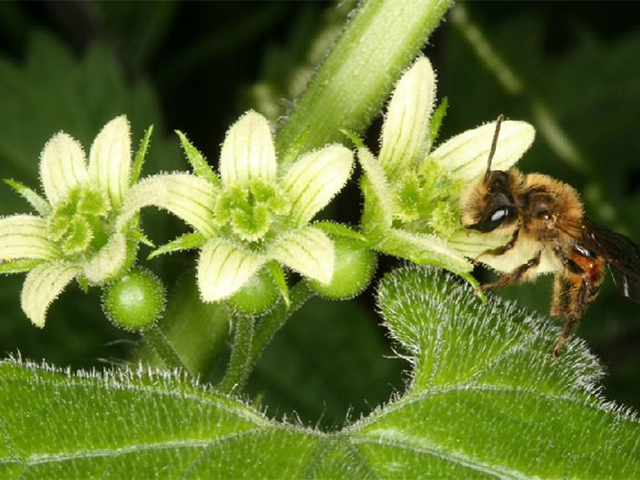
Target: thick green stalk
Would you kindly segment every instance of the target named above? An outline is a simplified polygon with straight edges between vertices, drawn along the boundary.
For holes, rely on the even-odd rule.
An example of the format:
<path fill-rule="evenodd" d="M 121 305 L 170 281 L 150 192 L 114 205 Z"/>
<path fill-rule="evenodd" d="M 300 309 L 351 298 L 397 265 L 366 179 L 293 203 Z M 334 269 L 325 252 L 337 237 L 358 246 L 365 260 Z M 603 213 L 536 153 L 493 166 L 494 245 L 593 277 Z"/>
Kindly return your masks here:
<path fill-rule="evenodd" d="M 147 343 L 152 347 L 154 351 L 164 363 L 167 368 L 176 369 L 187 370 L 185 366 L 160 328 L 156 324 L 152 328 L 145 332 L 144 337 Z"/>
<path fill-rule="evenodd" d="M 218 386 L 219 390 L 226 393 L 240 390 L 244 384 L 250 372 L 250 362 L 253 339 L 255 319 L 250 316 L 237 316 L 234 320 L 234 339 L 230 358 L 226 373 Z"/>
<path fill-rule="evenodd" d="M 292 162 L 291 150 L 298 149 L 304 151 L 320 147 L 328 143 L 346 140 L 340 130 L 344 129 L 359 133 L 363 132 L 380 109 L 401 74 L 413 60 L 450 5 L 450 0 L 369 0 L 363 2 L 328 56 L 301 97 L 296 102 L 292 110 L 280 126 L 277 136 L 277 149 L 280 158 Z"/>

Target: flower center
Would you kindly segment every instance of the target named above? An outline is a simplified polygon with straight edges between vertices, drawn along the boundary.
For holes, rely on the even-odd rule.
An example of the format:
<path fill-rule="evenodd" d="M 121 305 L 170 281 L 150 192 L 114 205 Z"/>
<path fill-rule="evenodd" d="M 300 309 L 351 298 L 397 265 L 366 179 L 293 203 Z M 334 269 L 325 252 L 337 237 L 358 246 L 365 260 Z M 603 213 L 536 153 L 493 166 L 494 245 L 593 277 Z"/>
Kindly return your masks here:
<path fill-rule="evenodd" d="M 291 207 L 289 198 L 274 185 L 268 184 L 260 180 L 252 180 L 246 185 L 232 185 L 225 188 L 220 195 L 216 203 L 214 218 L 219 227 L 229 226 L 233 232 L 244 241 L 253 242 L 263 239 L 267 234 L 275 221 L 289 213 Z"/>
<path fill-rule="evenodd" d="M 58 243 L 64 254 L 69 255 L 85 252 L 91 247 L 98 249 L 107 242 L 107 236 L 105 232 L 103 219 L 107 216 L 111 208 L 108 197 L 102 192 L 84 187 L 78 187 L 69 192 L 66 198 L 56 204 L 49 218 L 49 230 L 53 240 Z"/>
<path fill-rule="evenodd" d="M 409 171 L 394 182 L 397 194 L 399 210 L 396 215 L 396 220 L 408 228 L 414 227 L 419 231 L 426 229 L 445 237 L 451 236 L 460 226 L 458 206 L 461 185 L 449 176 L 447 172 L 434 162 L 427 162 L 422 171 L 415 170 Z"/>

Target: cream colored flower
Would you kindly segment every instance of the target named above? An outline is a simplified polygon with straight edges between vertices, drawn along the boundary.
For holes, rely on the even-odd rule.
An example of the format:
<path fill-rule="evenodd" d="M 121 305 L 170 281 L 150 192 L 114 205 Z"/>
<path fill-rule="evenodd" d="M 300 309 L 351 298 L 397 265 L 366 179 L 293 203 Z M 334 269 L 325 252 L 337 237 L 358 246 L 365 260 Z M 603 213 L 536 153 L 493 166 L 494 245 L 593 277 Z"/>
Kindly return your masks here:
<path fill-rule="evenodd" d="M 363 185 L 365 199 L 365 211 L 363 217 L 363 229 L 380 251 L 421 263 L 431 263 L 458 273 L 470 272 L 474 266 L 465 258 L 469 256 L 466 233 L 460 223 L 459 202 L 462 188 L 469 188 L 480 174 L 484 173 L 495 127 L 494 121 L 455 136 L 433 150 L 432 145 L 439 126 L 432 123 L 436 94 L 435 74 L 428 58 L 420 56 L 399 81 L 392 95 L 382 129 L 380 153 L 378 159 L 363 146 L 358 152 L 358 157 L 367 177 Z M 535 131 L 529 123 L 517 121 L 505 121 L 502 125 L 499 147 L 493 161 L 493 168 L 506 170 L 516 163 L 533 142 Z M 478 247 L 482 251 L 502 240 L 495 238 L 485 238 Z"/>
<path fill-rule="evenodd" d="M 273 138 L 267 120 L 255 111 L 248 111 L 230 128 L 223 143 L 220 158 L 219 175 L 209 168 L 199 152 L 180 133 L 183 146 L 197 174 L 172 174 L 150 177 L 135 187 L 127 208 L 132 213 L 147 205 L 154 205 L 170 210 L 196 230 L 160 248 L 157 254 L 190 248 L 200 248 L 197 270 L 198 286 L 204 301 L 213 302 L 228 298 L 240 289 L 268 262 L 275 261 L 310 278 L 327 283 L 333 276 L 334 249 L 332 240 L 320 229 L 310 224 L 311 220 L 343 187 L 351 174 L 353 161 L 351 152 L 343 146 L 333 145 L 302 155 L 288 171 L 281 171 L 278 165 Z"/>
<path fill-rule="evenodd" d="M 40 160 L 40 175 L 45 198 L 16 181 L 6 181 L 30 202 L 39 215 L 15 215 L 0 219 L 0 273 L 28 272 L 22 291 L 21 302 L 23 310 L 33 323 L 42 328 L 48 306 L 74 278 L 93 284 L 101 284 L 115 277 L 121 272 L 137 245 L 132 233 L 137 232 L 137 222 L 124 222 L 118 225 L 117 219 L 130 188 L 131 172 L 131 144 L 129 123 L 123 115 L 109 122 L 96 137 L 91 147 L 88 164 L 82 146 L 70 136 L 62 132 L 54 135 L 44 147 Z"/>

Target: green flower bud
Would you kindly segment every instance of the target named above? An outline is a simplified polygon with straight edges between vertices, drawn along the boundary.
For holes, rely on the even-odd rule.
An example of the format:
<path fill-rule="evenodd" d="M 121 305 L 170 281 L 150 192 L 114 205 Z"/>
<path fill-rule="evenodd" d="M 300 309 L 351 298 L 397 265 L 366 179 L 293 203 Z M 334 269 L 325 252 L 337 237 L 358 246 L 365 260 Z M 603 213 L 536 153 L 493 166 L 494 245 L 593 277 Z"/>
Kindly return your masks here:
<path fill-rule="evenodd" d="M 159 318 L 165 307 L 166 294 L 165 289 L 160 280 L 153 274 L 146 269 L 136 268 L 105 288 L 103 299 L 103 310 L 106 316 L 117 326 L 130 331 L 141 331 L 147 329 Z"/>
<path fill-rule="evenodd" d="M 327 285 L 315 280 L 309 280 L 310 286 L 322 296 L 332 299 L 349 299 L 362 292 L 370 282 L 375 272 L 377 261 L 376 253 L 371 249 L 360 246 L 358 242 L 345 238 L 334 239 L 335 253 L 335 260 L 333 278 Z"/>

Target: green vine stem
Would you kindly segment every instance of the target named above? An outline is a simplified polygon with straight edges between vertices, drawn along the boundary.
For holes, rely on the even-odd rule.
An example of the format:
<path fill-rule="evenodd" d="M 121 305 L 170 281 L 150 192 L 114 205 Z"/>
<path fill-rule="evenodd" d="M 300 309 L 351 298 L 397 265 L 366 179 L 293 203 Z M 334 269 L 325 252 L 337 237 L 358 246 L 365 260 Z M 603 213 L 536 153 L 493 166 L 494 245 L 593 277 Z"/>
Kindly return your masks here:
<path fill-rule="evenodd" d="M 229 363 L 226 372 L 218 387 L 219 390 L 226 393 L 230 393 L 241 389 L 250 373 L 250 358 L 254 334 L 254 330 L 255 318 L 247 315 L 236 315 L 233 323 L 234 337 Z"/>
<path fill-rule="evenodd" d="M 144 333 L 144 337 L 148 344 L 152 347 L 155 352 L 162 360 L 166 366 L 171 369 L 179 369 L 187 372 L 187 369 L 171 345 L 158 325 L 155 325 Z"/>
<path fill-rule="evenodd" d="M 508 94 L 525 98 L 529 103 L 532 116 L 540 133 L 555 154 L 578 172 L 589 178 L 594 178 L 592 163 L 572 140 L 562 127 L 547 102 L 528 88 L 525 81 L 516 74 L 496 51 L 482 31 L 469 17 L 468 11 L 464 5 L 458 5 L 451 11 L 450 19 L 462 36 L 469 44 L 478 58 L 495 77 Z M 591 181 L 584 189 L 588 192 L 587 200 L 597 208 L 600 216 L 610 222 L 617 222 L 615 209 L 605 199 L 601 188 L 597 182 Z"/>
<path fill-rule="evenodd" d="M 252 368 L 259 358 L 264 349 L 273 338 L 277 332 L 296 311 L 308 300 L 316 294 L 309 286 L 306 281 L 301 281 L 291 288 L 290 293 L 290 304 L 288 309 L 284 302 L 280 302 L 275 309 L 261 320 L 257 328 L 251 352 L 250 364 Z"/>
<path fill-rule="evenodd" d="M 280 158 L 289 161 L 293 161 L 292 150 L 311 150 L 336 141 L 344 141 L 342 130 L 362 133 L 377 113 L 403 71 L 413 60 L 450 5 L 450 0 L 369 0 L 362 3 L 329 55 L 321 66 L 303 94 L 296 102 L 278 130 L 276 142 Z"/>

